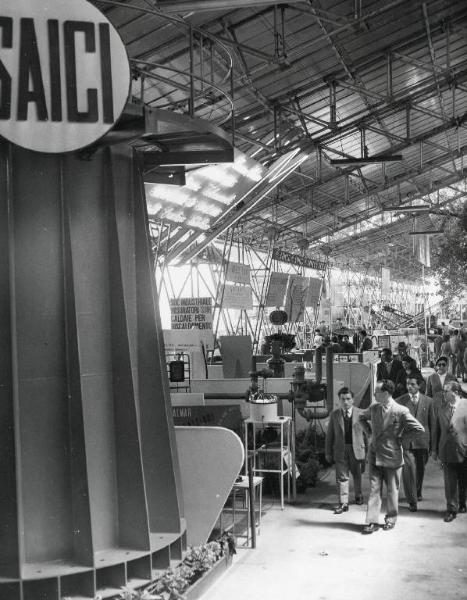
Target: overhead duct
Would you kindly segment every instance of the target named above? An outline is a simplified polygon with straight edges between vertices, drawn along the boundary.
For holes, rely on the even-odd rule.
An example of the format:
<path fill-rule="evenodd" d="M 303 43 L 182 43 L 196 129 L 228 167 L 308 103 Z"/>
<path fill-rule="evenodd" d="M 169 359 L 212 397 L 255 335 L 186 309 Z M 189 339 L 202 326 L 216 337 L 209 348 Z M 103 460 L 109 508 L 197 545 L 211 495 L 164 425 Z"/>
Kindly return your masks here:
<path fill-rule="evenodd" d="M 283 4 L 283 0 L 190 0 L 158 0 L 157 7 L 165 12 L 178 13 L 189 12 L 193 11 L 197 12 L 204 11 L 237 9 L 246 7 L 276 5 Z M 307 4 L 306 0 L 289 0 L 288 4 L 297 3 Z"/>

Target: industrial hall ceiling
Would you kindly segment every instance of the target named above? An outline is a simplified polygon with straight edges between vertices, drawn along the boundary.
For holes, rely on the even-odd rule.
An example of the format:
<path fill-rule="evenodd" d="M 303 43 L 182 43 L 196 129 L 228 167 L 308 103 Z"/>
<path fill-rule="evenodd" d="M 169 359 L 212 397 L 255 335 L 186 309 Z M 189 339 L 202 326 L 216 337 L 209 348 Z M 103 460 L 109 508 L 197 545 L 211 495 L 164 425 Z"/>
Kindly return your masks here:
<path fill-rule="evenodd" d="M 132 102 L 206 121 L 224 131 L 243 160 L 253 159 L 263 170 L 282 174 L 273 185 L 259 185 L 246 196 L 231 194 L 232 202 L 211 224 L 198 231 L 198 248 L 229 235 L 259 250 L 267 250 L 273 242 L 277 249 L 320 260 L 328 256 L 331 264 L 365 271 L 385 265 L 391 268 L 393 278 L 417 280 L 423 271 L 416 252 L 422 232 L 430 232 L 429 238 L 433 243 L 461 212 L 466 197 L 467 103 L 467 1 L 426 0 L 299 0 L 284 2 L 253 0 L 130 0 L 119 2 L 105 0 L 93 2 L 117 28 L 127 48 L 133 70 Z M 174 239 L 186 239 L 189 226 L 181 222 L 168 226 Z M 194 174 L 200 165 L 186 165 L 186 175 Z M 160 151 L 161 147 L 146 141 L 146 149 Z M 199 254 L 191 248 L 186 260 Z"/>

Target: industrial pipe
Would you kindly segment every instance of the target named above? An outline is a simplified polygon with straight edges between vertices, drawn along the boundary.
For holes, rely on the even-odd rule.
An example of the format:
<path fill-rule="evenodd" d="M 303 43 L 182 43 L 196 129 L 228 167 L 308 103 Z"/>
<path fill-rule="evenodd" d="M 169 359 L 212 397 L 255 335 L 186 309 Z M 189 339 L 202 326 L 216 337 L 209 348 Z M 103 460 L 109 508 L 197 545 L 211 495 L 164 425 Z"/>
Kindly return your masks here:
<path fill-rule="evenodd" d="M 317 347 L 315 353 L 315 379 L 317 384 L 320 384 L 322 379 L 322 354 L 323 352 L 321 347 Z"/>
<path fill-rule="evenodd" d="M 327 390 L 326 401 L 327 407 L 329 414 L 333 409 L 334 396 L 333 383 L 333 352 L 331 346 L 326 346 L 326 382 Z"/>

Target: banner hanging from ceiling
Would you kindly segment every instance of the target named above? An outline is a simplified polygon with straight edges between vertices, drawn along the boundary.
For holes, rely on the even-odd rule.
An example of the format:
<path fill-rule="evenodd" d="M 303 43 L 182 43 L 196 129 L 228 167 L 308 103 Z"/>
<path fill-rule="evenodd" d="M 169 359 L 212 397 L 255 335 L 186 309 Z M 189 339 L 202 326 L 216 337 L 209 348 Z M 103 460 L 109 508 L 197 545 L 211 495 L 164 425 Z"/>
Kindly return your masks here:
<path fill-rule="evenodd" d="M 227 266 L 226 281 L 243 284 L 247 285 L 250 284 L 250 266 L 239 263 L 233 262 L 229 262 Z"/>
<path fill-rule="evenodd" d="M 284 306 L 284 300 L 287 289 L 288 279 L 289 275 L 285 273 L 273 272 L 270 275 L 268 290 L 265 301 L 265 307 L 280 307 Z"/>
<path fill-rule="evenodd" d="M 239 286 L 227 284 L 224 287 L 222 302 L 222 308 L 229 309 L 241 309 L 248 310 L 253 308 L 252 295 L 251 286 L 239 285 Z"/>
<path fill-rule="evenodd" d="M 297 275 L 289 275 L 289 284 L 287 290 L 285 304 L 285 310 L 288 315 L 288 319 L 290 323 L 295 323 L 304 318 L 305 303 L 308 291 L 308 279 L 309 278 Z"/>
<path fill-rule="evenodd" d="M 322 285 L 322 278 L 316 278 L 310 277 L 309 280 L 307 297 L 306 298 L 306 307 L 317 308 L 320 300 L 321 289 Z"/>

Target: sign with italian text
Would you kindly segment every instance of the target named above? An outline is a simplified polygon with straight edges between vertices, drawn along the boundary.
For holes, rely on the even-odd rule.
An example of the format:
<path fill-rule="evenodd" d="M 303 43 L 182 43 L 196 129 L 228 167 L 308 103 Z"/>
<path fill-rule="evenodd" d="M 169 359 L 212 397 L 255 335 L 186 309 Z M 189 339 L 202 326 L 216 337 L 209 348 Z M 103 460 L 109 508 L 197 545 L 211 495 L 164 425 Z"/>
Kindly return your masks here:
<path fill-rule="evenodd" d="M 172 298 L 169 300 L 171 313 L 171 329 L 185 329 L 189 330 L 195 328 L 212 332 L 212 298 L 208 297 L 198 297 L 196 298 Z"/>
<path fill-rule="evenodd" d="M 93 143 L 111 129 L 123 111 L 130 90 L 130 67 L 125 47 L 118 33 L 108 20 L 95 6 L 84 0 L 65 1 L 61 0 L 43 0 L 37 3 L 26 0 L 2 0 L 0 4 L 0 135 L 17 145 L 31 150 L 48 153 L 60 153 L 78 150 Z"/>

